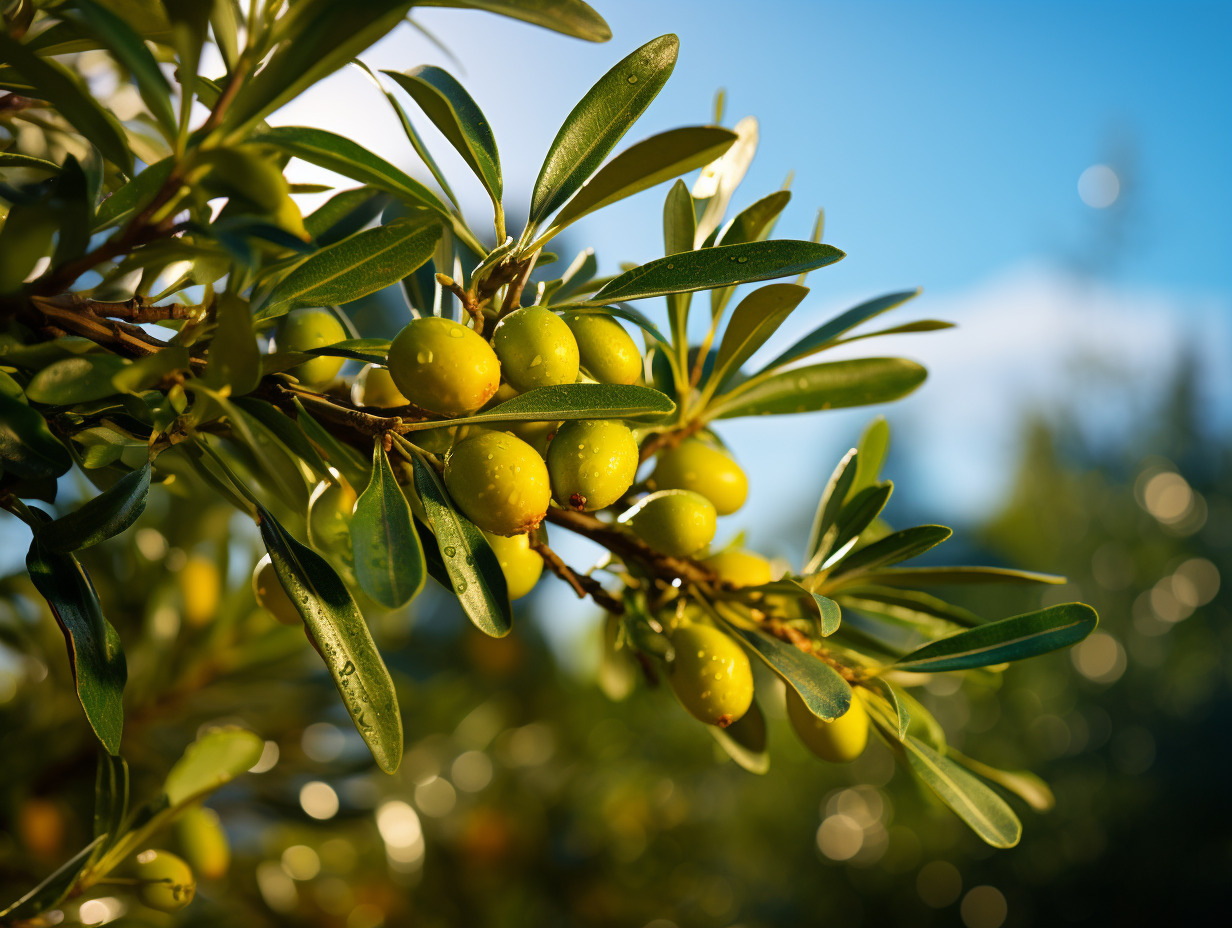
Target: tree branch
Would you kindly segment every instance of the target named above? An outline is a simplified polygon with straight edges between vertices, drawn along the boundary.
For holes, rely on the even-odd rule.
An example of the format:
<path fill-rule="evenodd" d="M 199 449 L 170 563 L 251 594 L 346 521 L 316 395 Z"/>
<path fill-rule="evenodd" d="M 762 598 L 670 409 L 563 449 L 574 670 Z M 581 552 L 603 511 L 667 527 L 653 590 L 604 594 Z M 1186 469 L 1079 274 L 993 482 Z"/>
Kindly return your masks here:
<path fill-rule="evenodd" d="M 599 605 L 609 612 L 618 615 L 624 612 L 622 603 L 610 594 L 593 578 L 585 574 L 579 574 L 562 561 L 563 560 L 543 542 L 532 542 L 530 547 L 542 557 L 549 569 L 573 588 L 579 599 L 583 599 L 588 595 Z"/>

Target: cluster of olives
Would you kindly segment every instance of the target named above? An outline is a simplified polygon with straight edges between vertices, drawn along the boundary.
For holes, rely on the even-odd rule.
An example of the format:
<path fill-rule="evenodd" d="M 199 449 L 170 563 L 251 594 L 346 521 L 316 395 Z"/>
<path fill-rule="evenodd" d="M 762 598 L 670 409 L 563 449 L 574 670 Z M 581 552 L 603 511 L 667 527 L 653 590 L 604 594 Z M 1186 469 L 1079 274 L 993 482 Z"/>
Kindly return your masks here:
<path fill-rule="evenodd" d="M 351 398 L 358 406 L 391 410 L 412 407 L 445 418 L 465 417 L 530 390 L 585 380 L 628 385 L 642 379 L 644 360 L 632 338 L 615 319 L 599 313 L 557 312 L 531 305 L 502 316 L 487 339 L 467 325 L 441 317 L 420 317 L 407 324 L 392 342 L 386 366 L 366 365 L 351 387 Z M 498 427 L 454 426 L 419 431 L 410 436 L 428 451 L 444 454 L 444 481 L 455 504 L 485 534 L 503 570 L 511 599 L 528 594 L 542 575 L 543 562 L 530 539 L 552 504 L 577 512 L 593 512 L 624 504 L 637 479 L 640 461 L 639 439 L 625 423 L 614 420 L 512 422 Z M 627 507 L 617 520 L 656 553 L 672 557 L 702 556 L 715 537 L 717 517 L 737 512 L 746 501 L 749 486 L 743 469 L 710 437 L 691 436 L 660 451 L 645 485 L 649 493 Z M 725 727 L 741 719 L 753 701 L 753 676 L 746 653 L 732 638 L 695 614 L 671 622 L 675 656 L 668 670 L 671 686 L 685 708 L 704 723 Z M 824 760 L 847 761 L 859 755 L 867 739 L 868 717 L 857 698 L 848 713 L 834 722 L 818 721 L 789 688 L 787 713 L 802 741 Z M 321 484 L 310 498 L 309 541 L 323 551 L 343 552 L 356 493 L 339 479 Z M 275 339 L 280 351 L 300 351 L 341 341 L 346 335 L 337 320 L 325 310 L 296 310 L 280 320 Z M 751 552 L 727 549 L 702 560 L 722 581 L 731 586 L 756 586 L 773 580 L 770 562 Z M 298 613 L 278 583 L 267 556 L 253 573 L 257 599 L 281 621 L 298 625 Z M 323 389 L 335 381 L 343 360 L 320 356 L 291 371 L 307 386 Z"/>

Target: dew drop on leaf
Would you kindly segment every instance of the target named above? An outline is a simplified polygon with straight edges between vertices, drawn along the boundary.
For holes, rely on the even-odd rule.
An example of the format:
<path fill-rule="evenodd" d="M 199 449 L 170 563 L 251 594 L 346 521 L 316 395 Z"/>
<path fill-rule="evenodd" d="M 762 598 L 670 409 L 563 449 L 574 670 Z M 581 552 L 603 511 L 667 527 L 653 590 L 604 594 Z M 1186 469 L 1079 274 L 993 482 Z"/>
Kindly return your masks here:
<path fill-rule="evenodd" d="M 448 557 L 454 557 L 456 554 L 456 549 L 452 546 L 446 546 L 444 549 L 444 554 Z"/>

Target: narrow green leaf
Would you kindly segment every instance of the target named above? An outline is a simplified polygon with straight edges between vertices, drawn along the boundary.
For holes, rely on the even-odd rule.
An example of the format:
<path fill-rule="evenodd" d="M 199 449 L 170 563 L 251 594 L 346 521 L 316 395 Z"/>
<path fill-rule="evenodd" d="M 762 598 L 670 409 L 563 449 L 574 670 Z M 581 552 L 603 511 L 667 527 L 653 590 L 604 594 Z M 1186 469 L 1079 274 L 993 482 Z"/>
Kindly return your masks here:
<path fill-rule="evenodd" d="M 759 288 L 743 298 L 733 313 L 724 333 L 711 377 L 717 388 L 721 389 L 725 382 L 738 372 L 743 364 L 767 341 L 809 292 L 807 288 L 790 283 L 775 283 Z"/>
<path fill-rule="evenodd" d="M 429 189 L 393 165 L 349 139 L 320 129 L 290 126 L 274 128 L 257 136 L 257 141 L 275 146 L 285 153 L 336 172 L 370 186 L 387 192 L 404 201 L 429 208 L 443 216 L 448 216 L 448 210 Z"/>
<path fill-rule="evenodd" d="M 877 404 L 896 400 L 914 391 L 926 378 L 927 370 L 911 360 L 897 358 L 862 358 L 791 369 L 737 387 L 722 397 L 711 407 L 710 412 L 715 418 L 732 418 L 756 415 L 782 415 Z"/>
<path fill-rule="evenodd" d="M 422 265 L 431 257 L 442 230 L 438 222 L 419 219 L 397 219 L 388 224 L 360 232 L 318 251 L 296 268 L 274 287 L 256 316 L 258 321 L 274 318 L 300 306 L 327 306 L 347 303 L 396 283 Z"/>
<path fill-rule="evenodd" d="M 820 628 L 822 637 L 828 637 L 839 629 L 841 621 L 841 610 L 839 605 L 833 600 L 821 594 L 813 592 L 797 581 L 791 580 L 792 584 L 803 594 L 810 597 L 819 610 Z"/>
<path fill-rule="evenodd" d="M 56 362 L 38 372 L 31 380 L 27 387 L 26 394 L 32 401 L 48 405 L 68 405 L 101 399 L 115 395 L 117 391 L 111 379 L 130 362 L 115 355 L 93 354 L 69 358 Z"/>
<path fill-rule="evenodd" d="M 746 645 L 800 695 L 805 704 L 814 715 L 826 721 L 832 721 L 841 716 L 849 709 L 852 697 L 851 687 L 835 669 L 819 658 L 768 634 L 737 625 L 718 615 L 723 626 Z"/>
<path fill-rule="evenodd" d="M 207 37 L 211 4 L 202 0 L 162 0 L 162 6 L 166 12 L 171 31 L 171 44 L 175 48 L 178 59 L 177 79 L 181 87 L 181 108 L 189 108 L 198 88 L 201 53 Z"/>
<path fill-rule="evenodd" d="M 123 532 L 142 514 L 146 504 L 151 476 L 150 464 L 124 475 L 109 488 L 71 513 L 38 528 L 37 533 L 41 549 L 46 552 L 61 554 L 90 547 Z"/>
<path fill-rule="evenodd" d="M 33 480 L 58 477 L 72 467 L 72 460 L 64 446 L 54 437 L 40 413 L 19 400 L 0 393 L 0 469 L 24 479 Z"/>
<path fill-rule="evenodd" d="M 504 190 L 497 146 L 489 124 L 478 106 L 462 86 L 447 72 L 437 67 L 424 65 L 403 73 L 387 70 L 382 72 L 391 78 L 409 94 L 465 161 L 486 188 L 494 203 L 499 204 Z"/>
<path fill-rule="evenodd" d="M 846 256 L 833 246 L 790 240 L 779 240 L 717 247 L 671 255 L 634 268 L 609 282 L 588 301 L 593 304 L 641 299 L 673 293 L 709 289 L 794 275 L 802 271 L 832 264 Z"/>
<path fill-rule="evenodd" d="M 391 200 L 388 194 L 373 187 L 364 186 L 341 191 L 333 196 L 304 219 L 305 229 L 319 246 L 330 245 L 364 228 L 388 206 Z"/>
<path fill-rule="evenodd" d="M 917 586 L 1022 583 L 1037 583 L 1058 585 L 1066 582 L 1066 577 L 1008 568 L 979 566 L 947 566 L 941 567 L 898 568 L 870 571 L 859 577 L 861 583 L 911 587 Z"/>
<path fill-rule="evenodd" d="M 644 314 L 632 307 L 622 304 L 606 306 L 574 305 L 566 305 L 551 308 L 555 311 L 568 315 L 588 313 L 606 314 L 627 320 L 635 324 L 666 348 L 671 346 L 654 323 Z"/>
<path fill-rule="evenodd" d="M 371 481 L 358 498 L 350 528 L 355 574 L 361 588 L 378 603 L 392 609 L 407 603 L 422 589 L 426 575 L 423 549 L 413 525 L 411 510 L 390 466 L 382 444 L 378 440 L 374 445 Z"/>
<path fill-rule="evenodd" d="M 993 847 L 1006 848 L 1015 846 L 1021 838 L 1022 825 L 1007 803 L 986 785 L 949 758 L 935 751 L 917 738 L 910 736 L 902 742 L 910 769 L 927 786 L 969 826 L 980 838 Z"/>
<path fill-rule="evenodd" d="M 767 729 L 765 717 L 755 699 L 744 715 L 726 728 L 710 725 L 705 726 L 726 753 L 741 767 L 751 773 L 762 775 L 768 772 L 770 765 L 770 756 L 767 749 Z"/>
<path fill-rule="evenodd" d="M 0 168 L 25 169 L 42 171 L 51 174 L 57 173 L 60 167 L 54 163 L 45 159 L 13 152 L 0 152 Z"/>
<path fill-rule="evenodd" d="M 877 416 L 865 428 L 858 443 L 859 461 L 855 479 L 847 495 L 853 495 L 876 483 L 888 450 L 890 437 L 888 424 L 883 416 Z"/>
<path fill-rule="evenodd" d="M 235 3 L 230 0 L 211 0 L 210 23 L 214 38 L 228 73 L 233 72 L 240 53 L 238 31 L 239 25 Z"/>
<path fill-rule="evenodd" d="M 552 224 L 555 229 L 562 229 L 586 215 L 622 199 L 703 166 L 723 154 L 736 140 L 735 133 L 717 126 L 694 126 L 669 130 L 634 144 L 607 163 L 566 203 Z"/>
<path fill-rule="evenodd" d="M 247 397 L 239 397 L 234 400 L 234 404 L 245 412 L 263 427 L 320 477 L 325 478 L 328 474 L 328 468 L 320 454 L 297 425 L 294 420 L 268 402 Z"/>
<path fill-rule="evenodd" d="M 597 261 L 593 248 L 587 248 L 578 255 L 566 270 L 559 282 L 545 298 L 544 302 L 548 304 L 565 302 L 595 277 L 597 270 Z"/>
<path fill-rule="evenodd" d="M 692 250 L 696 231 L 696 220 L 695 205 L 687 186 L 682 180 L 677 180 L 670 190 L 665 201 L 663 218 L 665 255 L 670 256 Z M 688 292 L 666 295 L 672 344 L 676 346 L 687 346 L 687 322 L 692 296 Z"/>
<path fill-rule="evenodd" d="M 403 727 L 393 682 L 352 597 L 332 567 L 313 550 L 298 542 L 263 508 L 257 508 L 262 536 L 280 582 L 300 613 L 312 643 L 322 657 L 352 719 L 381 770 L 392 774 L 400 764 L 403 748 Z"/>
<path fill-rule="evenodd" d="M 187 348 L 182 346 L 169 346 L 137 360 L 117 372 L 112 378 L 112 382 L 117 392 L 135 394 L 149 389 L 174 372 L 190 370 L 192 362 Z"/>
<path fill-rule="evenodd" d="M 871 609 L 911 622 L 926 624 L 930 627 L 946 628 L 942 635 L 955 633 L 963 627 L 973 627 L 984 624 L 984 620 L 971 611 L 920 591 L 861 584 L 845 591 L 842 598 L 856 608 Z"/>
<path fill-rule="evenodd" d="M 129 773 L 127 763 L 122 757 L 112 755 L 105 751 L 100 751 L 96 773 L 94 810 L 93 815 L 93 835 L 97 843 L 90 859 L 91 864 L 119 839 L 124 821 L 127 815 L 129 800 Z"/>
<path fill-rule="evenodd" d="M 918 288 L 914 290 L 889 294 L 863 303 L 833 318 L 791 346 L 764 367 L 762 371 L 769 371 L 823 350 L 846 332 L 872 318 L 897 307 L 919 295 L 922 291 Z"/>
<path fill-rule="evenodd" d="M 306 410 L 299 398 L 294 401 L 297 413 L 297 423 L 302 433 L 320 448 L 324 456 L 331 466 L 337 469 L 352 487 L 365 486 L 369 479 L 366 464 L 354 449 L 343 444 L 327 430 Z"/>
<path fill-rule="evenodd" d="M 844 577 L 882 567 L 915 557 L 929 550 L 949 538 L 953 531 L 947 527 L 938 525 L 923 525 L 897 531 L 878 540 L 857 551 L 840 561 L 831 574 L 832 578 Z"/>
<path fill-rule="evenodd" d="M 858 451 L 853 448 L 846 453 L 832 473 L 821 496 L 810 531 L 806 552 L 807 572 L 815 571 L 825 556 L 824 548 L 827 538 L 837 519 L 848 489 L 853 481 L 858 465 Z"/>
<path fill-rule="evenodd" d="M 900 742 L 907 737 L 911 722 L 911 717 L 908 705 L 905 699 L 900 698 L 901 694 L 899 690 L 887 681 L 881 678 L 873 678 L 869 683 L 881 692 L 894 712 L 894 717 L 896 724 L 894 732 Z"/>
<path fill-rule="evenodd" d="M 100 836 L 94 839 L 35 887 L 0 912 L 0 918 L 9 919 L 14 923 L 32 918 L 58 905 L 67 895 L 86 866 L 96 849 L 104 839 Z"/>
<path fill-rule="evenodd" d="M 930 320 L 926 319 L 905 323 L 887 328 L 864 333 L 834 340 L 830 342 L 830 346 L 845 345 L 860 340 L 896 334 L 908 334 L 938 331 L 957 327 L 955 323 L 938 320 Z"/>
<path fill-rule="evenodd" d="M 171 103 L 171 89 L 157 62 L 142 38 L 125 21 L 110 10 L 91 0 L 76 0 L 75 7 L 79 10 L 90 30 L 100 38 L 107 47 L 132 75 L 143 101 L 167 136 L 174 139 L 177 128 L 177 122 Z"/>
<path fill-rule="evenodd" d="M 621 419 L 633 421 L 656 421 L 673 412 L 676 406 L 668 397 L 651 388 L 635 385 L 577 383 L 542 387 L 528 391 L 496 406 L 474 415 L 424 425 L 439 427 L 481 422 L 540 421 L 583 419 Z"/>
<path fill-rule="evenodd" d="M 662 89 L 673 69 L 679 48 L 677 36 L 668 34 L 646 43 L 609 70 L 587 93 L 568 116 L 550 147 L 533 189 L 529 221 L 535 227 L 568 200 L 596 170 L 614 147 Z"/>
<path fill-rule="evenodd" d="M 462 8 L 482 10 L 506 16 L 591 42 L 605 42 L 611 38 L 611 31 L 607 24 L 597 12 L 582 0 L 421 0 L 415 5 L 426 7 L 430 6 Z"/>
<path fill-rule="evenodd" d="M 64 635 L 79 700 L 91 725 L 100 741 L 109 753 L 118 755 L 123 725 L 123 692 L 127 677 L 127 666 L 119 635 L 104 616 L 97 595 L 87 574 L 73 555 L 54 553 L 43 549 L 36 534 L 26 558 L 27 569 L 35 586 L 47 602 Z"/>
<path fill-rule="evenodd" d="M 392 340 L 373 338 L 357 338 L 344 340 L 335 344 L 309 349 L 304 353 L 311 355 L 339 357 L 381 365 L 386 364 Z"/>
<path fill-rule="evenodd" d="M 259 760 L 265 744 L 257 734 L 239 727 L 229 726 L 209 729 L 188 746 L 169 772 L 164 782 L 163 791 L 171 807 L 184 805 L 212 792 L 249 770 Z"/>
<path fill-rule="evenodd" d="M 53 104 L 64 118 L 90 142 L 96 146 L 104 157 L 127 175 L 133 174 L 134 159 L 124 131 L 118 120 L 93 96 L 80 78 L 57 61 L 40 57 L 5 33 L 0 32 L 0 59 L 4 60 L 37 88 L 39 97 Z"/>
<path fill-rule="evenodd" d="M 855 542 L 864 531 L 869 528 L 884 509 L 893 492 L 893 483 L 887 482 L 862 489 L 844 505 L 834 525 L 831 536 L 827 538 L 819 550 L 818 565 L 823 564 L 834 553 L 842 551 L 850 543 Z"/>
<path fill-rule="evenodd" d="M 174 168 L 174 158 L 168 157 L 147 167 L 105 199 L 100 205 L 94 218 L 92 231 L 96 232 L 125 222 L 148 204 L 162 187 Z"/>
<path fill-rule="evenodd" d="M 1021 798 L 1037 813 L 1046 813 L 1055 807 L 1055 797 L 1048 785 L 1043 779 L 1028 771 L 1007 771 L 992 767 L 950 748 L 947 753 L 952 758 L 976 774 L 1008 790 Z"/>
<path fill-rule="evenodd" d="M 215 391 L 229 386 L 231 396 L 242 396 L 252 391 L 260 383 L 262 357 L 253 328 L 253 317 L 247 302 L 228 292 L 218 294 L 216 305 L 217 327 L 210 341 L 204 380 Z"/>
<path fill-rule="evenodd" d="M 453 592 L 472 623 L 481 631 L 492 637 L 504 637 L 512 628 L 512 607 L 509 600 L 506 583 L 497 558 L 480 530 L 455 510 L 441 481 L 433 467 L 417 454 L 413 458 L 414 481 L 417 494 L 423 506 Z"/>
<path fill-rule="evenodd" d="M 895 665 L 895 669 L 925 673 L 968 669 L 1025 659 L 1075 644 L 1088 636 L 1096 627 L 1098 620 L 1095 610 L 1085 604 L 1069 603 L 1054 606 L 1035 612 L 985 624 L 930 643 L 901 658 Z"/>
<path fill-rule="evenodd" d="M 780 190 L 757 201 L 735 216 L 717 238 L 716 245 L 721 246 L 763 241 L 768 238 L 779 216 L 790 200 L 791 194 L 789 190 Z M 735 289 L 733 286 L 711 291 L 711 316 L 715 319 L 722 314 Z"/>

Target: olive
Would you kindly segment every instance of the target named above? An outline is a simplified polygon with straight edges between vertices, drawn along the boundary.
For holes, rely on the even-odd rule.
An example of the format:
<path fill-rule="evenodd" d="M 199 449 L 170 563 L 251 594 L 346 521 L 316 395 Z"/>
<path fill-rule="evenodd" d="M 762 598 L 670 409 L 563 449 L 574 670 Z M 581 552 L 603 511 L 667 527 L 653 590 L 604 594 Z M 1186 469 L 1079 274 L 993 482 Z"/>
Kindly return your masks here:
<path fill-rule="evenodd" d="M 257 564 L 253 573 L 252 582 L 254 594 L 258 605 L 270 612 L 279 623 L 294 626 L 302 624 L 302 618 L 291 599 L 281 584 L 268 553 Z"/>
<path fill-rule="evenodd" d="M 788 717 L 799 738 L 810 751 L 824 760 L 836 763 L 849 763 L 861 755 L 868 741 L 868 715 L 858 695 L 858 690 L 854 691 L 850 707 L 845 714 L 830 722 L 821 720 L 810 711 L 796 691 L 789 685 L 786 690 L 786 706 Z"/>
<path fill-rule="evenodd" d="M 578 347 L 581 364 L 595 380 L 604 383 L 633 384 L 642 374 L 643 359 L 634 340 L 615 319 L 603 313 L 591 313 L 569 312 L 562 317 L 572 332 Z"/>
<path fill-rule="evenodd" d="M 661 453 L 651 478 L 652 485 L 657 489 L 687 489 L 703 494 L 713 503 L 718 515 L 728 515 L 737 511 L 744 504 L 748 490 L 747 478 L 738 464 L 722 451 L 699 439 L 691 438 Z"/>
<path fill-rule="evenodd" d="M 348 335 L 340 322 L 329 311 L 322 309 L 299 309 L 290 312 L 279 319 L 276 329 L 275 342 L 278 352 L 300 352 L 333 344 L 345 339 Z M 326 386 L 333 381 L 344 362 L 343 358 L 321 356 L 296 366 L 289 371 L 304 385 L 315 388 Z"/>
<path fill-rule="evenodd" d="M 740 549 L 731 549 L 715 554 L 705 559 L 701 562 L 715 572 L 719 579 L 735 586 L 759 586 L 771 582 L 773 578 L 772 566 L 769 560 L 755 553 Z"/>
<path fill-rule="evenodd" d="M 751 667 L 747 655 L 732 638 L 712 626 L 689 622 L 676 630 L 671 637 L 675 654 L 669 670 L 669 682 L 678 699 L 691 714 L 703 722 L 725 728 L 742 717 L 751 705 L 754 685 Z"/>
<path fill-rule="evenodd" d="M 194 896 L 196 885 L 192 870 L 184 860 L 168 851 L 150 849 L 142 852 L 136 856 L 135 876 L 139 881 L 138 896 L 146 906 L 159 911 L 174 912 L 187 906 Z"/>
<path fill-rule="evenodd" d="M 180 571 L 177 578 L 181 596 L 182 615 L 187 624 L 194 627 L 201 627 L 214 618 L 220 604 L 222 580 L 219 569 L 213 560 L 200 556 L 194 556 L 189 558 Z"/>
<path fill-rule="evenodd" d="M 544 565 L 542 557 L 530 547 L 530 539 L 528 534 L 520 534 L 507 537 L 483 532 L 497 558 L 505 578 L 510 599 L 518 599 L 531 591 L 538 581 L 542 573 Z"/>
<path fill-rule="evenodd" d="M 539 387 L 576 382 L 579 370 L 578 346 L 568 325 L 555 313 L 542 307 L 530 306 L 513 311 L 498 323 L 493 334 L 493 347 L 499 359 L 504 377 L 517 390 L 523 392 Z"/>
<path fill-rule="evenodd" d="M 454 444 L 445 459 L 444 481 L 456 505 L 477 527 L 494 534 L 508 536 L 528 532 L 537 526 L 546 514 L 551 494 L 547 468 L 542 458 L 524 441 L 506 433 L 483 430 L 470 435 Z"/>
<path fill-rule="evenodd" d="M 353 489 L 343 482 L 322 481 L 314 490 L 309 499 L 308 516 L 308 540 L 312 546 L 324 552 L 348 552 L 350 548 L 349 528 L 357 498 Z"/>
<path fill-rule="evenodd" d="M 446 416 L 463 415 L 479 409 L 496 391 L 500 377 L 500 364 L 490 345 L 470 328 L 451 320 L 433 316 L 412 320 L 393 340 L 388 358 L 388 368 L 399 391 L 411 402 L 423 409 Z"/>
<path fill-rule="evenodd" d="M 395 408 L 407 406 L 409 401 L 398 389 L 387 368 L 368 364 L 360 372 L 352 386 L 351 395 L 352 400 L 356 405 L 380 408 Z"/>
<path fill-rule="evenodd" d="M 182 814 L 176 824 L 180 844 L 193 870 L 205 880 L 217 880 L 225 876 L 230 864 L 230 844 L 216 811 L 200 805 L 193 805 Z"/>
<path fill-rule="evenodd" d="M 545 421 L 513 421 L 502 423 L 493 423 L 492 427 L 497 430 L 509 432 L 534 447 L 541 456 L 546 456 L 549 441 L 560 425 L 560 420 L 547 420 Z M 502 383 L 485 410 L 515 398 L 520 393 L 507 383 Z"/>
<path fill-rule="evenodd" d="M 663 554 L 681 557 L 690 555 L 703 548 L 712 541 L 716 530 L 716 511 L 710 500 L 698 493 L 686 490 L 661 490 L 644 498 L 619 518 L 621 522 L 629 524 L 635 534 L 651 548 Z"/>
<path fill-rule="evenodd" d="M 557 431 L 548 448 L 547 460 L 553 494 L 559 505 L 579 511 L 594 511 L 608 507 L 621 498 L 633 483 L 639 463 L 639 449 L 632 432 L 620 422 L 609 420 L 578 420 L 565 423 Z"/>

